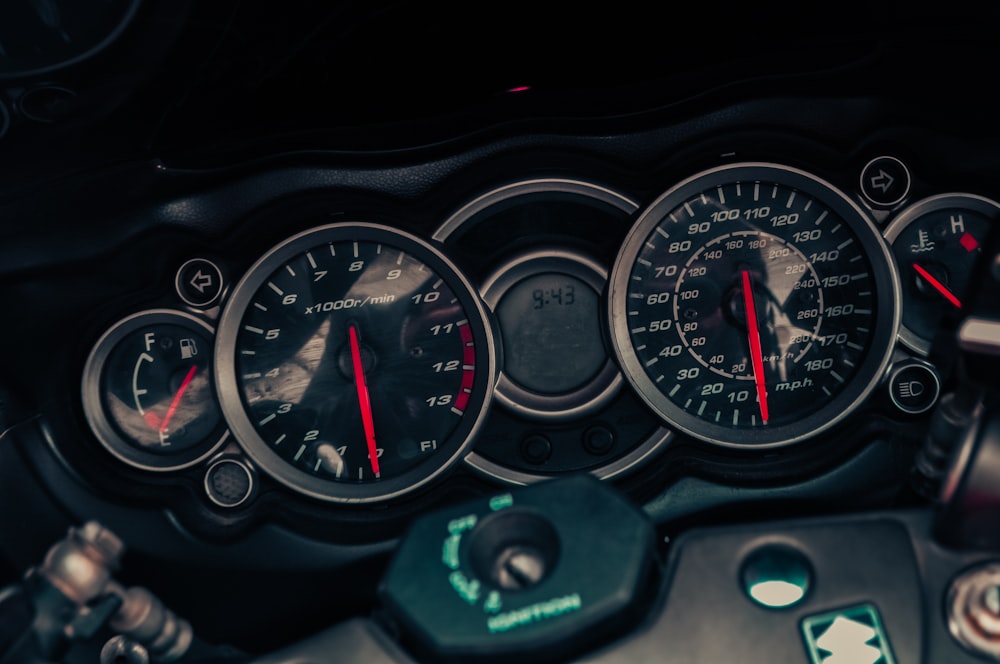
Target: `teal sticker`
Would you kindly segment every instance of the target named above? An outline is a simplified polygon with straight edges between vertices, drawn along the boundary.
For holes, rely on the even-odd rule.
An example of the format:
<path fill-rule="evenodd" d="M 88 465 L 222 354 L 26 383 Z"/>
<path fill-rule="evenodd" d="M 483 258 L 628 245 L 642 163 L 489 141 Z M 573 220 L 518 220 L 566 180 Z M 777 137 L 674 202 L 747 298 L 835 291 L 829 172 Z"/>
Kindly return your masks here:
<path fill-rule="evenodd" d="M 812 664 L 896 664 L 887 635 L 876 607 L 868 603 L 804 618 L 801 624 L 802 631 Z"/>

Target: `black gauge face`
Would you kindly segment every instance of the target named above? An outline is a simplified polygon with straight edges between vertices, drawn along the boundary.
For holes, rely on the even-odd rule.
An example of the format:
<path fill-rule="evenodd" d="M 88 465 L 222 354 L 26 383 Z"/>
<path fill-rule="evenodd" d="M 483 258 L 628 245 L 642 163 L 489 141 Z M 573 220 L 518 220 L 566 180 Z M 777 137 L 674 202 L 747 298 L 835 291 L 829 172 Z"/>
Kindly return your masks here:
<path fill-rule="evenodd" d="M 613 270 L 611 300 L 614 342 L 625 372 L 645 399 L 670 423 L 703 440 L 730 446 L 788 444 L 831 426 L 868 395 L 886 365 L 898 322 L 898 288 L 886 249 L 859 208 L 832 187 L 800 171 L 778 166 L 746 164 L 712 170 L 690 179 L 661 197 L 639 218 Z"/>
<path fill-rule="evenodd" d="M 482 286 L 483 298 L 495 313 L 502 350 L 503 365 L 496 389 L 497 402 L 519 416 L 540 422 L 568 422 L 596 412 L 619 393 L 622 380 L 619 369 L 607 353 L 600 296 L 606 282 L 606 270 L 584 254 L 564 248 L 542 247 L 519 254 L 499 265 Z"/>
<path fill-rule="evenodd" d="M 235 290 L 219 327 L 219 372 L 224 410 L 238 438 L 265 470 L 295 489 L 331 501 L 365 501 L 384 499 L 424 484 L 461 455 L 481 419 L 492 387 L 493 349 L 483 311 L 470 286 L 435 249 L 413 237 L 385 227 L 368 224 L 342 224 L 309 231 L 277 247 L 254 266 Z"/>
<path fill-rule="evenodd" d="M 886 230 L 886 237 L 891 243 L 900 274 L 903 302 L 903 316 L 899 339 L 916 352 L 927 353 L 943 317 L 961 312 L 962 299 L 969 285 L 969 278 L 982 252 L 981 246 L 991 227 L 1000 216 L 1000 204 L 988 199 L 968 194 L 943 194 L 920 201 L 903 211 Z"/>
<path fill-rule="evenodd" d="M 549 272 L 532 276 L 522 280 L 504 294 L 495 310 L 503 333 L 505 363 L 503 368 L 507 376 L 522 386 L 539 394 L 561 394 L 576 389 L 590 381 L 600 371 L 607 359 L 601 334 L 598 295 L 590 285 L 571 275 Z"/>
<path fill-rule="evenodd" d="M 196 462 L 212 451 L 227 435 L 215 396 L 212 368 L 213 339 L 211 329 L 199 320 L 182 313 L 158 310 L 131 316 L 109 330 L 95 346 L 84 370 L 83 396 L 87 417 L 99 438 L 112 453 L 130 464 L 149 470 L 172 470 Z"/>

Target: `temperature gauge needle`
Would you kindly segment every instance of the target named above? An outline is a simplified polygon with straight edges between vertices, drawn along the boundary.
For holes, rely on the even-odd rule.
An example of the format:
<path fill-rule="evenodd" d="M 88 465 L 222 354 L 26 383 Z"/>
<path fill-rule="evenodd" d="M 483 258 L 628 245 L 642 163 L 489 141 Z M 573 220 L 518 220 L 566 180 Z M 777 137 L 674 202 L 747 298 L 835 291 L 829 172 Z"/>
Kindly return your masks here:
<path fill-rule="evenodd" d="M 927 270 L 918 264 L 914 263 L 913 268 L 922 278 L 955 307 L 961 309 L 962 305 L 959 299 L 942 283 L 937 279 Z"/>
<path fill-rule="evenodd" d="M 764 423 L 768 422 L 769 417 L 766 388 L 764 377 L 763 357 L 756 311 L 749 272 L 745 270 L 742 273 L 742 287 L 748 331 L 751 359 L 761 416 Z"/>
<path fill-rule="evenodd" d="M 380 472 L 378 460 L 371 403 L 368 389 L 365 378 L 358 337 L 356 327 L 352 324 L 349 328 L 349 339 L 353 366 L 354 380 L 361 411 L 363 425 L 372 471 L 376 477 L 380 477 Z"/>
<path fill-rule="evenodd" d="M 191 366 L 185 377 L 182 381 L 170 404 L 166 413 L 158 428 L 162 439 L 167 431 L 169 423 L 175 414 L 184 395 L 192 382 L 197 371 L 197 366 Z"/>

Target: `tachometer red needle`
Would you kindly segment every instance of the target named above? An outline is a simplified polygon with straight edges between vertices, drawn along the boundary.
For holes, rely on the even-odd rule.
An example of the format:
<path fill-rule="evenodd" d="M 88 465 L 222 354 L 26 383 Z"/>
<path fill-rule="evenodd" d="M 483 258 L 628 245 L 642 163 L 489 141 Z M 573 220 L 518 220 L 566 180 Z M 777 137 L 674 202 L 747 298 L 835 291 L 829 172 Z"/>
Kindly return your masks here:
<path fill-rule="evenodd" d="M 360 405 L 363 425 L 372 470 L 375 476 L 379 477 L 380 473 L 377 452 L 372 411 L 369 393 L 365 378 L 358 337 L 356 329 L 352 324 L 349 328 L 349 337 L 353 368 L 355 385 Z"/>
<path fill-rule="evenodd" d="M 962 305 L 959 299 L 943 284 L 919 264 L 914 263 L 913 267 L 916 272 L 955 307 L 961 309 Z"/>
<path fill-rule="evenodd" d="M 167 431 L 168 425 L 179 406 L 180 402 L 191 383 L 197 371 L 197 366 L 192 366 L 181 383 L 171 402 L 169 407 L 160 425 L 159 430 L 161 434 Z"/>
<path fill-rule="evenodd" d="M 749 271 L 743 270 L 742 277 L 743 297 L 747 322 L 751 359 L 761 416 L 764 423 L 768 423 L 769 417 L 761 343 L 755 305 Z"/>

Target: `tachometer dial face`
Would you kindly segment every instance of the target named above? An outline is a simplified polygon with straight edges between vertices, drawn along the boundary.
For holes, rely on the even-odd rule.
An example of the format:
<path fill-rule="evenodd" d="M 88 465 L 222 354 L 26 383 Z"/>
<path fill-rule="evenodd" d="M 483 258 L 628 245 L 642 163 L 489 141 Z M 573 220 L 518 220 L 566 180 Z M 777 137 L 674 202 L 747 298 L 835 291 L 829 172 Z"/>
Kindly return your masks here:
<path fill-rule="evenodd" d="M 224 412 L 238 440 L 265 471 L 295 490 L 329 501 L 369 502 L 393 497 L 426 483 L 465 453 L 483 417 L 491 394 L 495 370 L 493 342 L 481 303 L 466 280 L 435 248 L 415 237 L 383 226 L 359 223 L 325 226 L 293 237 L 264 255 L 237 286 L 219 324 L 217 371 Z"/>
<path fill-rule="evenodd" d="M 944 317 L 950 314 L 958 315 L 963 305 L 962 299 L 969 285 L 969 279 L 982 252 L 981 246 L 993 225 L 1000 219 L 1000 204 L 980 196 L 960 192 L 933 196 L 915 203 L 899 214 L 886 229 L 885 236 L 890 243 L 899 268 L 902 288 L 903 312 L 900 340 L 913 350 L 925 354 L 929 352 L 935 335 Z"/>
<path fill-rule="evenodd" d="M 664 194 L 638 218 L 613 268 L 610 298 L 613 344 L 627 376 L 644 399 L 669 424 L 705 441 L 728 446 L 776 446 L 798 441 L 833 426 L 866 398 L 886 368 L 899 319 L 899 286 L 888 251 L 860 208 L 832 186 L 797 169 L 770 164 L 741 164 L 714 169 L 692 177 Z"/>

